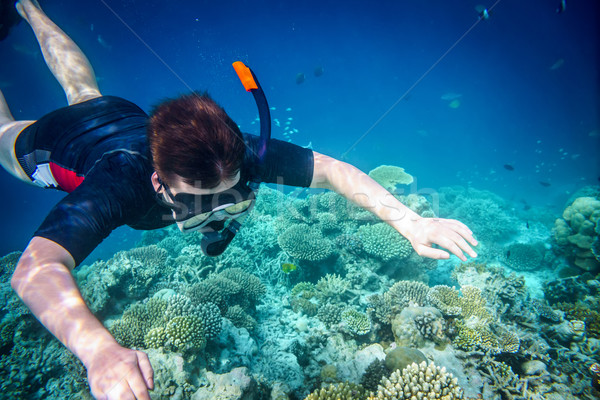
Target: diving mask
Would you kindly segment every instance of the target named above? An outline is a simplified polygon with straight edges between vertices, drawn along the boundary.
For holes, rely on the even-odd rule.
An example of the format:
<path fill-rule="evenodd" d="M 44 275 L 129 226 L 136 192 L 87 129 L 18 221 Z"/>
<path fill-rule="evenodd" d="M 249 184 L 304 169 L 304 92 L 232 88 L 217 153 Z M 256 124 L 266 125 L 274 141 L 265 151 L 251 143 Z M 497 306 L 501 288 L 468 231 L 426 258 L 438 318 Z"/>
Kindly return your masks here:
<path fill-rule="evenodd" d="M 184 233 L 199 231 L 205 233 L 223 229 L 224 223 L 228 220 L 241 218 L 251 210 L 255 202 L 255 192 L 248 184 L 239 182 L 232 187 L 224 191 L 212 194 L 200 195 L 182 192 L 174 195 L 168 186 L 158 178 L 160 183 L 165 192 L 157 191 L 158 200 L 173 211 L 173 215 L 180 230 Z"/>

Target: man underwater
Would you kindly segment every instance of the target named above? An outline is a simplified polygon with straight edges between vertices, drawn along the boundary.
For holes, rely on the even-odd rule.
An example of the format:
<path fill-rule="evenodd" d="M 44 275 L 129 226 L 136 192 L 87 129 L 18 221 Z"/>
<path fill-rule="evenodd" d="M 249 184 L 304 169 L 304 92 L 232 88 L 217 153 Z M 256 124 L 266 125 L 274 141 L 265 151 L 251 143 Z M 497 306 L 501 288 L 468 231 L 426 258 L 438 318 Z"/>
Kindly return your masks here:
<path fill-rule="evenodd" d="M 149 117 L 136 105 L 121 98 L 101 95 L 90 62 L 73 41 L 47 17 L 35 0 L 21 0 L 16 3 L 17 11 L 33 30 L 48 66 L 65 91 L 69 106 L 51 112 L 37 121 L 15 121 L 0 91 L 0 163 L 12 175 L 24 182 L 42 187 L 59 189 L 68 193 L 51 211 L 34 234 L 18 263 L 11 280 L 11 286 L 43 325 L 85 364 L 92 395 L 102 399 L 150 399 L 148 390 L 153 388 L 153 371 L 146 353 L 122 347 L 87 307 L 70 272 L 115 228 L 124 224 L 139 229 L 154 229 L 175 223 L 184 231 L 199 230 L 208 235 L 219 233 L 225 222 L 236 223 L 248 213 L 253 203 L 254 183 L 261 182 L 330 189 L 372 212 L 407 238 L 420 256 L 446 260 L 450 252 L 463 260 L 477 255 L 469 245 L 478 245 L 471 231 L 459 221 L 436 218 L 422 218 L 402 204 L 376 182 L 353 166 L 316 152 L 277 140 L 262 141 L 255 136 L 243 134 L 222 108 L 206 95 L 189 94 L 160 104 Z"/>

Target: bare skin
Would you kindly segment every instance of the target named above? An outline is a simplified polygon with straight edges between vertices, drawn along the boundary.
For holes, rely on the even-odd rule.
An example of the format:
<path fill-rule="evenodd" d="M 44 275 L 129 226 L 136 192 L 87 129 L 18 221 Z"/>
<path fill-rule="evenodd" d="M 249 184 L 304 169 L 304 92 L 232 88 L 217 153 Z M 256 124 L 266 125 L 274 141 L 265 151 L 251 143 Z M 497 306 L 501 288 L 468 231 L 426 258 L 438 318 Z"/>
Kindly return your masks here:
<path fill-rule="evenodd" d="M 446 259 L 451 256 L 448 252 L 440 249 L 432 248 L 433 244 L 439 245 L 458 257 L 463 261 L 466 261 L 465 253 L 472 257 L 478 256 L 469 245 L 475 246 L 479 243 L 474 239 L 471 231 L 461 222 L 454 220 L 438 218 L 423 218 L 411 210 L 399 201 L 390 193 L 370 177 L 352 165 L 318 153 L 313 151 L 315 159 L 314 172 L 311 187 L 331 189 L 363 208 L 369 210 L 383 221 L 387 223 L 408 239 L 417 253 L 422 256 L 435 259 Z"/>
<path fill-rule="evenodd" d="M 87 307 L 72 276 L 71 272 L 75 265 L 73 258 L 63 247 L 45 238 L 34 237 L 25 250 L 11 279 L 11 286 L 39 320 L 52 334 L 82 361 L 87 370 L 90 387 L 95 398 L 106 400 L 129 399 L 150 400 L 148 390 L 153 388 L 153 370 L 145 353 L 120 346 L 106 329 Z M 90 63 L 74 42 L 43 13 L 38 4 L 28 0 L 21 0 L 16 5 L 18 12 L 31 26 L 37 38 L 48 66 L 65 91 L 69 105 L 89 100 L 101 95 Z M 33 121 L 14 121 L 3 97 L 0 92 L 0 163 L 12 175 L 25 182 L 32 183 L 19 165 L 14 152 L 14 143 L 19 133 Z"/>
<path fill-rule="evenodd" d="M 33 237 L 21 258 L 11 280 L 11 286 L 45 327 L 84 363 L 92 393 L 97 399 L 150 399 L 148 391 L 154 388 L 153 371 L 146 353 L 121 347 L 86 305 L 71 274 L 76 263 L 68 251 L 56 243 L 42 237 Z M 393 227 L 410 241 L 418 254 L 437 259 L 448 258 L 451 253 L 466 261 L 465 253 L 472 257 L 477 257 L 470 245 L 478 245 L 470 230 L 459 221 L 440 219 L 422 218 L 403 205 L 382 187 L 365 174 L 349 164 L 315 152 L 314 174 L 311 187 L 331 189 L 369 210 Z M 45 15 L 36 2 L 21 0 L 16 5 L 20 14 L 31 26 L 38 40 L 47 64 L 65 91 L 69 105 L 101 96 L 90 63 L 74 42 Z M 21 131 L 35 121 L 15 121 L 0 92 L 0 163 L 12 175 L 27 183 L 31 182 L 19 165 L 14 153 L 14 142 Z M 185 192 L 199 194 L 212 194 L 232 187 L 239 181 L 239 176 L 232 180 L 223 182 L 215 188 L 195 188 L 179 180 L 170 187 L 174 193 Z M 156 191 L 160 190 L 157 175 L 153 173 L 152 182 Z M 443 247 L 450 252 L 432 248 L 433 243 Z"/>

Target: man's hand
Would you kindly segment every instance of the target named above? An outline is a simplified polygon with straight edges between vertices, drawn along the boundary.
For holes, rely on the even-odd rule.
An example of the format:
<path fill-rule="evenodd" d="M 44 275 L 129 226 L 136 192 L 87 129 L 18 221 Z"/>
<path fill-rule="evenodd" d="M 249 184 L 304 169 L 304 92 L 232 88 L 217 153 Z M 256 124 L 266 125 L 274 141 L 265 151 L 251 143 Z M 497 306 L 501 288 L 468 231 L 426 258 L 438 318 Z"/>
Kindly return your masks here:
<path fill-rule="evenodd" d="M 144 352 L 128 349 L 115 344 L 107 348 L 103 348 L 86 366 L 88 374 L 88 379 L 92 394 L 96 399 L 107 400 L 151 400 L 147 389 L 154 389 L 153 372 L 148 357 Z"/>
<path fill-rule="evenodd" d="M 419 218 L 412 221 L 410 233 L 407 237 L 415 250 L 420 256 L 436 259 L 448 259 L 451 255 L 443 250 L 431 247 L 434 243 L 448 250 L 463 261 L 466 261 L 465 252 L 471 257 L 478 257 L 469 244 L 475 246 L 479 243 L 473 236 L 471 230 L 465 225 L 457 220 L 437 218 Z"/>

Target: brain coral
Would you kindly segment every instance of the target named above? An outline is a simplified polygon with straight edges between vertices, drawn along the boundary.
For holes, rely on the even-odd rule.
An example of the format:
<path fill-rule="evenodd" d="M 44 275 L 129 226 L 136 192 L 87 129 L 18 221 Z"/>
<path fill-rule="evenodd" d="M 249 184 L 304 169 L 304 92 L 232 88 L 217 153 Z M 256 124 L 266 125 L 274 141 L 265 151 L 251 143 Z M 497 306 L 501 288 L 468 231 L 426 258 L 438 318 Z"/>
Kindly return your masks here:
<path fill-rule="evenodd" d="M 371 225 L 363 225 L 359 227 L 357 234 L 361 240 L 365 252 L 384 261 L 388 261 L 394 258 L 406 258 L 412 253 L 412 247 L 409 241 L 403 237 L 395 230 L 390 226 L 385 223 L 378 223 Z"/>
<path fill-rule="evenodd" d="M 397 370 L 391 374 L 389 378 L 383 378 L 376 394 L 367 398 L 370 400 L 435 399 L 439 399 L 450 400 L 463 398 L 463 391 L 458 385 L 458 381 L 451 373 L 447 373 L 444 366 L 441 368 L 431 363 L 422 362 L 418 365 L 414 363 L 410 365 L 403 370 Z"/>
<path fill-rule="evenodd" d="M 383 165 L 371 170 L 368 174 L 369 176 L 389 191 L 393 191 L 398 184 L 410 184 L 413 182 L 413 178 L 410 174 L 406 173 L 404 169 L 400 167 L 387 165 Z"/>
<path fill-rule="evenodd" d="M 331 242 L 322 236 L 321 232 L 315 228 L 305 224 L 294 224 L 288 228 L 278 236 L 278 242 L 281 248 L 290 256 L 298 259 L 310 261 L 320 261 L 329 257 L 332 253 L 332 249 Z"/>
<path fill-rule="evenodd" d="M 555 221 L 554 234 L 556 240 L 558 244 L 573 257 L 575 265 L 587 271 L 595 271 L 600 267 L 600 263 L 594 256 L 592 249 L 594 241 L 598 236 L 597 229 L 597 224 L 600 217 L 600 200 L 593 197 L 579 197 L 574 200 L 572 204 L 565 208 L 563 216 Z"/>

